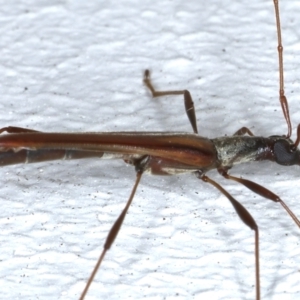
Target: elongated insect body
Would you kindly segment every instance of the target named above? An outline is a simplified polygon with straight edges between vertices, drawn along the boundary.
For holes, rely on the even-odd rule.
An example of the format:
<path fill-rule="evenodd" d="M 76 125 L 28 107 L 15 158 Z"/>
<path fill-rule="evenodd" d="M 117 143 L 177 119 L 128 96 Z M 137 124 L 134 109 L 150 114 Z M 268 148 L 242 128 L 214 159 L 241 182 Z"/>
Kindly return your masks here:
<path fill-rule="evenodd" d="M 32 133 L 19 133 L 0 136 L 0 143 L 1 157 L 0 164 L 5 165 L 16 163 L 31 163 L 59 159 L 76 159 L 94 157 L 109 159 L 123 159 L 133 164 L 137 160 L 146 155 L 151 157 L 152 166 L 150 162 L 147 167 L 152 170 L 151 174 L 168 175 L 159 167 L 170 169 L 170 175 L 174 175 L 176 171 L 189 172 L 201 170 L 205 172 L 215 168 L 225 167 L 230 168 L 234 165 L 249 162 L 266 160 L 273 161 L 279 164 L 288 166 L 300 164 L 300 153 L 298 149 L 292 151 L 293 141 L 284 137 L 274 136 L 268 138 L 252 136 L 237 136 L 216 138 L 211 140 L 195 134 L 150 132 L 122 132 L 100 133 L 45 133 L 36 132 Z"/>

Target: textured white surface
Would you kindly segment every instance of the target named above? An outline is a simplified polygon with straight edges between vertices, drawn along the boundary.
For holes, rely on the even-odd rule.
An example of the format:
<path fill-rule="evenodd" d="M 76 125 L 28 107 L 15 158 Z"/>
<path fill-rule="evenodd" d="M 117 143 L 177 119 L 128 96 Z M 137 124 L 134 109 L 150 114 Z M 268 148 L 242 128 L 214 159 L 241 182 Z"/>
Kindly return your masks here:
<path fill-rule="evenodd" d="M 278 83 L 275 22 L 272 1 L 165 1 L 85 1 L 33 1 L 8 1 L 0 7 L 0 109 L 2 126 L 14 125 L 44 131 L 192 131 L 185 116 L 181 97 L 152 100 L 142 83 L 143 70 L 150 67 L 155 86 L 164 89 L 189 88 L 196 106 L 200 134 L 209 137 L 229 135 L 245 125 L 258 135 L 286 134 L 286 127 L 278 100 Z M 122 230 L 91 287 L 87 299 L 254 299 L 253 233 L 240 222 L 227 200 L 211 187 L 188 175 L 179 177 L 156 177 L 144 176 Z M 101 251 L 107 232 L 125 204 L 135 178 L 134 170 L 119 161 L 83 160 L 71 162 L 47 162 L 42 164 L 9 166 L 1 169 L 0 252 L 0 273 L 1 299 L 77 299 Z M 264 200 L 238 185 L 224 180 L 212 171 L 211 175 L 248 208 L 260 227 L 262 299 L 296 299 L 300 297 L 300 261 L 299 230 L 279 205 Z M 294 128 L 300 120 L 299 106 L 300 34 L 300 4 L 296 1 L 282 1 L 281 6 L 285 62 L 286 90 Z M 282 197 L 299 218 L 299 168 L 285 168 L 264 163 L 236 167 L 230 173 L 248 178 L 266 186 Z"/>

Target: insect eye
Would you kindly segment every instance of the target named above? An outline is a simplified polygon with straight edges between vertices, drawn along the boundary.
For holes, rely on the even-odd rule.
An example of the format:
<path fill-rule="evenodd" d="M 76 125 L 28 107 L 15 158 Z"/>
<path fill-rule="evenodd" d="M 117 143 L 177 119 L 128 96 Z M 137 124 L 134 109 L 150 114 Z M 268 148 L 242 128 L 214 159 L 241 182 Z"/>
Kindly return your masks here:
<path fill-rule="evenodd" d="M 281 141 L 277 141 L 274 145 L 274 152 L 275 160 L 278 164 L 283 165 L 290 165 L 299 164 L 299 151 L 296 149 L 295 151 L 291 150 L 291 145 L 285 140 L 279 140 Z"/>

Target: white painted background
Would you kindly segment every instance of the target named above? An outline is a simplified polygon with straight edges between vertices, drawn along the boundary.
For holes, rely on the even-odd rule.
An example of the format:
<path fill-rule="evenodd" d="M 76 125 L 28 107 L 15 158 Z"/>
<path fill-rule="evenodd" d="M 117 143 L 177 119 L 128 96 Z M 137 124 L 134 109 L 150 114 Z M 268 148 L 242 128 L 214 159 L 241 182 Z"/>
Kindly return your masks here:
<path fill-rule="evenodd" d="M 278 82 L 275 21 L 272 1 L 198 1 L 134 1 L 23 1 L 2 1 L 0 8 L 0 116 L 2 126 L 13 125 L 45 131 L 191 131 L 180 96 L 153 100 L 142 84 L 143 69 L 150 68 L 155 86 L 164 89 L 189 88 L 197 109 L 199 132 L 208 137 L 229 135 L 245 125 L 259 135 L 286 134 L 286 127 L 278 101 Z M 228 202 L 220 193 L 188 174 L 180 177 L 156 177 L 144 176 L 124 225 L 114 245 L 105 260 L 86 299 L 254 299 L 253 233 L 241 223 Z M 125 204 L 135 178 L 134 170 L 120 161 L 83 160 L 71 162 L 60 161 L 2 167 L 0 179 L 0 273 L 1 299 L 77 299 L 101 251 L 106 234 Z M 216 179 L 250 210 L 260 227 L 262 299 L 295 299 L 300 297 L 300 231 L 280 206 L 263 199 L 238 185 L 227 181 L 211 171 L 211 177 Z M 300 4 L 296 1 L 282 1 L 281 9 L 285 57 L 286 90 L 294 128 L 300 121 L 300 88 L 299 83 L 300 61 Z M 286 168 L 266 163 L 234 167 L 232 174 L 253 180 L 264 185 L 282 197 L 296 215 L 300 218 L 299 167 Z"/>

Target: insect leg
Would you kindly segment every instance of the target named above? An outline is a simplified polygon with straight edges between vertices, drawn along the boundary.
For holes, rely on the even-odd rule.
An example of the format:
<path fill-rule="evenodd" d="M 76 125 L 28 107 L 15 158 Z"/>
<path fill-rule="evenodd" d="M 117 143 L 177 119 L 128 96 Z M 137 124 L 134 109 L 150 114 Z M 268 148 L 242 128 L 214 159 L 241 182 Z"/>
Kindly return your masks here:
<path fill-rule="evenodd" d="M 250 136 L 254 136 L 254 135 L 249 128 L 245 127 L 243 127 L 241 128 L 233 134 L 235 135 L 233 136 L 242 136 L 248 134 Z"/>
<path fill-rule="evenodd" d="M 260 300 L 260 278 L 259 255 L 259 230 L 257 225 L 255 221 L 251 215 L 242 204 L 241 204 L 236 200 L 221 186 L 216 182 L 205 175 L 201 174 L 203 173 L 198 172 L 197 176 L 205 182 L 207 182 L 211 184 L 219 190 L 222 194 L 226 196 L 233 206 L 236 212 L 240 218 L 250 229 L 254 230 L 255 234 L 255 255 L 256 277 L 256 300 Z"/>
<path fill-rule="evenodd" d="M 228 174 L 226 170 L 222 169 L 218 169 L 218 171 L 221 175 L 227 179 L 233 180 L 243 185 L 255 193 L 267 199 L 271 200 L 275 202 L 279 202 L 291 217 L 300 229 L 300 221 L 283 201 L 281 198 L 269 190 L 262 186 L 256 183 L 249 180 L 232 176 Z"/>
<path fill-rule="evenodd" d="M 282 109 L 288 128 L 288 132 L 287 137 L 289 138 L 291 137 L 292 129 L 289 112 L 288 102 L 285 95 L 284 90 L 284 84 L 283 63 L 283 50 L 281 34 L 280 16 L 279 11 L 279 7 L 278 0 L 273 0 L 274 4 L 276 20 L 278 45 L 277 47 L 278 51 L 279 67 L 279 98 Z"/>
<path fill-rule="evenodd" d="M 92 282 L 93 282 L 95 276 L 103 260 L 106 253 L 111 247 L 122 225 L 128 210 L 131 204 L 135 194 L 141 178 L 144 171 L 147 167 L 149 159 L 149 157 L 145 156 L 138 162 L 135 163 L 136 173 L 137 171 L 135 183 L 125 207 L 112 227 L 107 237 L 101 254 L 95 266 L 81 295 L 80 300 L 84 299 Z"/>
<path fill-rule="evenodd" d="M 187 115 L 190 123 L 193 129 L 194 133 L 198 133 L 194 104 L 192 100 L 192 98 L 189 91 L 187 90 L 167 91 L 156 91 L 153 86 L 150 77 L 150 72 L 151 71 L 147 70 L 144 73 L 144 78 L 143 82 L 148 88 L 151 92 L 153 97 L 159 97 L 169 95 L 184 95 L 184 99 L 185 109 Z"/>

